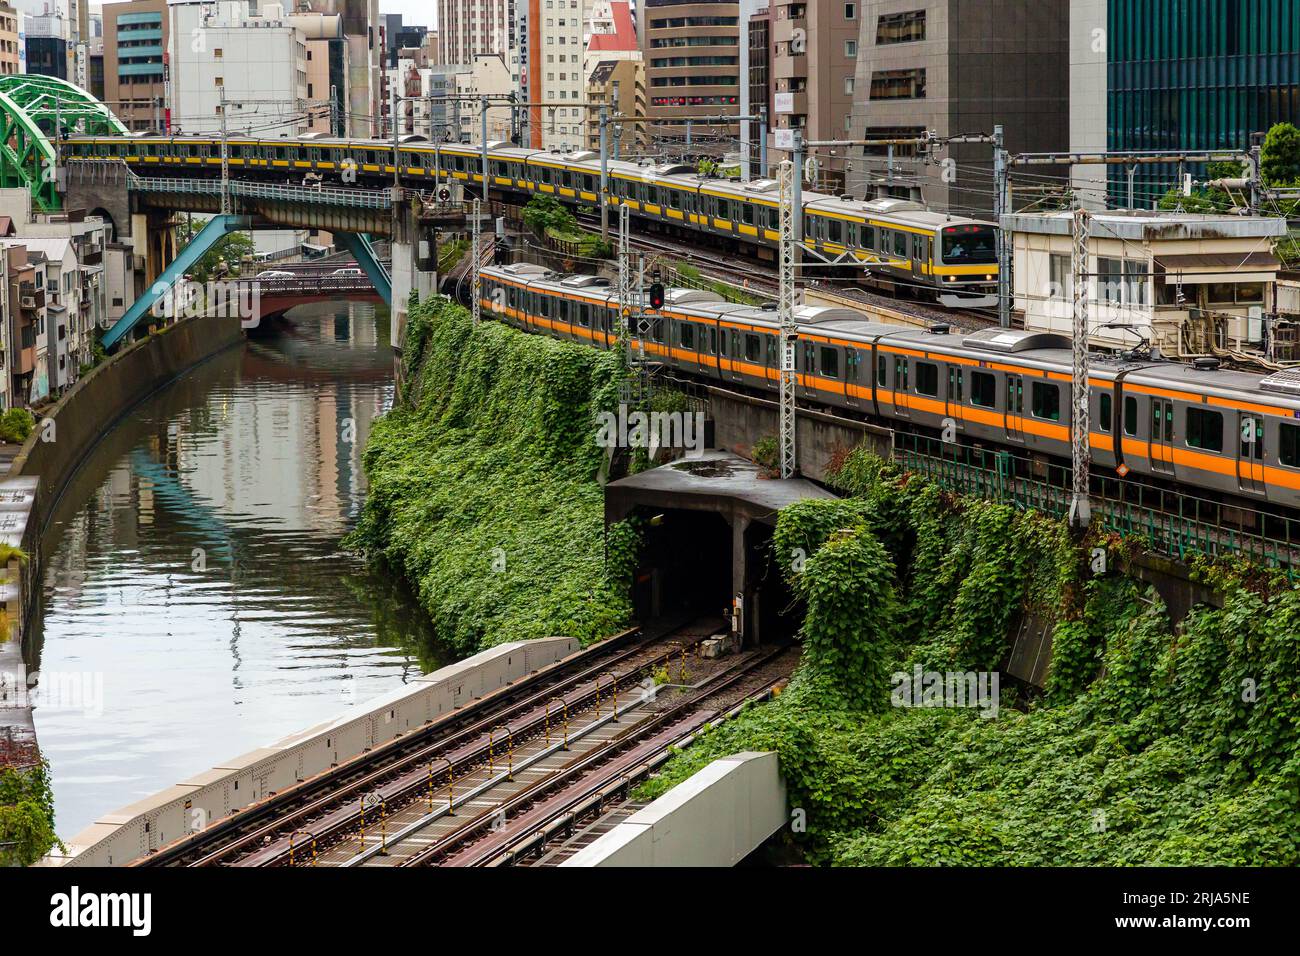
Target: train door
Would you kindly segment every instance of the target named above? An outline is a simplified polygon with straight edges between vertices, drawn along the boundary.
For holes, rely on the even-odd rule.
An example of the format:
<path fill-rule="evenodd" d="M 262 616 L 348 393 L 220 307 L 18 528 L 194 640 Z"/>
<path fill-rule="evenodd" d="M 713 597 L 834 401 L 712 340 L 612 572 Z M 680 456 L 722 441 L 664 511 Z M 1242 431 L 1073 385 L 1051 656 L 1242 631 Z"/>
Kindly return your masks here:
<path fill-rule="evenodd" d="M 1024 392 L 1023 375 L 1007 375 L 1007 396 L 1006 433 L 1009 440 L 1022 444 L 1024 440 L 1023 424 L 1024 404 Z"/>
<path fill-rule="evenodd" d="M 858 369 L 862 359 L 862 351 L 854 348 L 844 348 L 845 399 L 847 406 L 860 409 L 863 405 L 863 394 L 865 390 L 865 385 Z"/>
<path fill-rule="evenodd" d="M 964 418 L 962 410 L 964 403 L 964 370 L 960 365 L 950 364 L 947 370 L 948 383 L 945 404 L 945 415 L 954 421 L 959 431 L 963 429 Z"/>
<path fill-rule="evenodd" d="M 912 273 L 915 280 L 921 282 L 928 272 L 929 257 L 928 246 L 929 242 L 928 237 L 920 235 L 913 235 L 911 241 L 911 251 Z"/>
<path fill-rule="evenodd" d="M 1149 460 L 1154 471 L 1170 474 L 1174 471 L 1173 455 L 1174 411 L 1173 401 L 1154 398 L 1151 401 L 1151 431 L 1149 437 Z"/>
<path fill-rule="evenodd" d="M 1266 491 L 1263 462 L 1265 450 L 1263 418 L 1255 414 L 1242 412 L 1239 416 L 1239 437 L 1238 479 L 1240 489 L 1246 493 L 1261 494 Z"/>
<path fill-rule="evenodd" d="M 910 418 L 909 367 L 908 359 L 904 356 L 896 355 L 894 359 L 894 398 L 895 412 L 899 417 Z"/>

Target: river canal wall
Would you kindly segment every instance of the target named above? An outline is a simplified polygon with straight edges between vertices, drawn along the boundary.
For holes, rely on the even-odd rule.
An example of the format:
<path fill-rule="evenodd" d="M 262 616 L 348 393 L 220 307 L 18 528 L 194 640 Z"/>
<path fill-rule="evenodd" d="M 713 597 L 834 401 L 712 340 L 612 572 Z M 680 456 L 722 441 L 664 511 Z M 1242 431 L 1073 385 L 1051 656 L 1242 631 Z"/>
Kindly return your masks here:
<path fill-rule="evenodd" d="M 6 477 L 0 479 L 0 543 L 24 550 L 27 561 L 9 560 L 0 593 L 7 624 L 0 638 L 0 765 L 26 769 L 40 763 L 32 716 L 23 646 L 40 589 L 44 533 L 70 480 L 102 436 L 144 399 L 213 355 L 244 341 L 239 317 L 198 317 L 186 318 L 128 346 L 86 374 L 43 417 L 11 463 Z"/>

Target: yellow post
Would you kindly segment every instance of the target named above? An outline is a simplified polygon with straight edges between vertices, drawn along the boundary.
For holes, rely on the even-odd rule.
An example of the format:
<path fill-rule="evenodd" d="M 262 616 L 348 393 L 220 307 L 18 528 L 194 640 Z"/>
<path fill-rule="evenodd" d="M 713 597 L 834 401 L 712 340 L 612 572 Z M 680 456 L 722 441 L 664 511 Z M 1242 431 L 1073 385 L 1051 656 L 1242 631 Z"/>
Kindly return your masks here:
<path fill-rule="evenodd" d="M 618 696 L 617 677 L 613 672 L 609 672 L 612 704 L 612 721 L 618 722 Z"/>
<path fill-rule="evenodd" d="M 500 729 L 504 729 L 507 734 L 507 742 L 508 764 L 507 780 L 513 781 L 513 734 L 508 725 L 498 725 L 490 730 L 489 739 L 489 751 L 490 773 L 495 772 L 492 763 L 493 756 L 494 736 L 495 730 Z"/>
<path fill-rule="evenodd" d="M 601 680 L 602 675 L 597 675 L 595 679 L 595 691 L 597 711 L 596 715 L 599 719 L 601 712 L 601 698 L 600 696 Z"/>
<path fill-rule="evenodd" d="M 386 844 L 386 801 L 380 803 L 381 821 L 381 842 L 380 855 L 388 855 Z"/>
<path fill-rule="evenodd" d="M 445 757 L 443 759 L 448 763 L 448 816 L 454 816 L 454 766 L 449 758 Z"/>
<path fill-rule="evenodd" d="M 558 701 L 561 705 L 562 709 L 563 731 L 563 750 L 569 750 L 568 728 L 567 701 L 562 697 L 550 699 L 553 701 Z M 549 701 L 548 703 L 548 712 L 549 710 Z"/>

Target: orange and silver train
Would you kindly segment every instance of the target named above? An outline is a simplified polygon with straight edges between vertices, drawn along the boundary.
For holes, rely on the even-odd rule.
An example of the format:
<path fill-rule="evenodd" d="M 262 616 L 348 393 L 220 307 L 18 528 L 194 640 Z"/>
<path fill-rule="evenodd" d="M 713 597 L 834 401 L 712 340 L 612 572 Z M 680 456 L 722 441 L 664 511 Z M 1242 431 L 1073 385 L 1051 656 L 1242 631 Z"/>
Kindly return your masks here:
<path fill-rule="evenodd" d="M 952 423 L 963 441 L 1016 449 L 1026 456 L 1070 461 L 1071 353 L 1069 340 L 1058 334 L 999 329 L 956 335 L 941 325 L 925 330 L 878 323 L 851 309 L 807 306 L 798 308 L 798 396 L 802 402 L 845 410 L 889 424 L 937 432 Z M 1162 480 L 1228 497 L 1300 508 L 1300 370 L 1264 375 L 1155 360 L 1093 357 L 1090 375 L 1090 442 L 1094 468 Z M 711 291 L 668 289 L 662 310 L 651 311 L 650 331 L 643 343 L 647 355 L 694 378 L 756 391 L 779 389 L 779 322 L 775 310 L 725 302 Z M 482 308 L 521 328 L 606 349 L 617 345 L 618 297 L 608 280 L 592 276 L 563 276 L 523 263 L 482 270 Z"/>

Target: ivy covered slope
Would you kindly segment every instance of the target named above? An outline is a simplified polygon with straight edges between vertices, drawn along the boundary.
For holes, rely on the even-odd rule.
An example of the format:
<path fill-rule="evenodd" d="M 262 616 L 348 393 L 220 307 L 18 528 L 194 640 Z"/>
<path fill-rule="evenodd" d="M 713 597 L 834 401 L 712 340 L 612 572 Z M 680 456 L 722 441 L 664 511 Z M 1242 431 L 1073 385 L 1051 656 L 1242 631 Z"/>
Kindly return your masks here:
<path fill-rule="evenodd" d="M 617 356 L 574 344 L 528 335 L 493 322 L 474 327 L 467 310 L 436 297 L 411 311 L 403 357 L 404 398 L 375 425 L 363 458 L 371 488 L 360 522 L 347 543 L 385 561 L 412 582 L 441 639 L 464 654 L 501 642 L 551 635 L 572 635 L 586 642 L 612 633 L 628 622 L 630 611 L 625 589 L 606 574 L 603 529 L 603 495 L 597 479 L 601 458 L 593 422 L 596 410 L 614 407 L 624 372 Z"/>
<path fill-rule="evenodd" d="M 1124 573 L 1120 542 L 1097 542 L 1110 548 L 1109 573 L 1097 574 L 1076 559 L 1060 523 L 988 502 L 951 499 L 922 479 L 904 476 L 859 452 L 838 473 L 838 483 L 853 496 L 839 501 L 808 501 L 782 511 L 773 544 L 806 608 L 803 663 L 791 686 L 776 702 L 750 710 L 675 758 L 641 796 L 655 796 L 720 755 L 748 749 L 778 750 L 792 806 L 806 813 L 806 832 L 787 834 L 815 862 L 845 865 L 1297 865 L 1300 856 L 1300 591 L 1241 571 L 1200 570 L 1225 597 L 1224 608 L 1198 607 L 1175 633 L 1157 594 Z M 1034 608 L 1058 618 L 1053 665 L 1045 695 L 1018 700 L 1003 680 L 1001 706 L 991 719 L 980 710 L 891 706 L 892 674 L 899 671 L 993 671 L 1007 655 L 1007 628 L 1019 608 Z"/>

